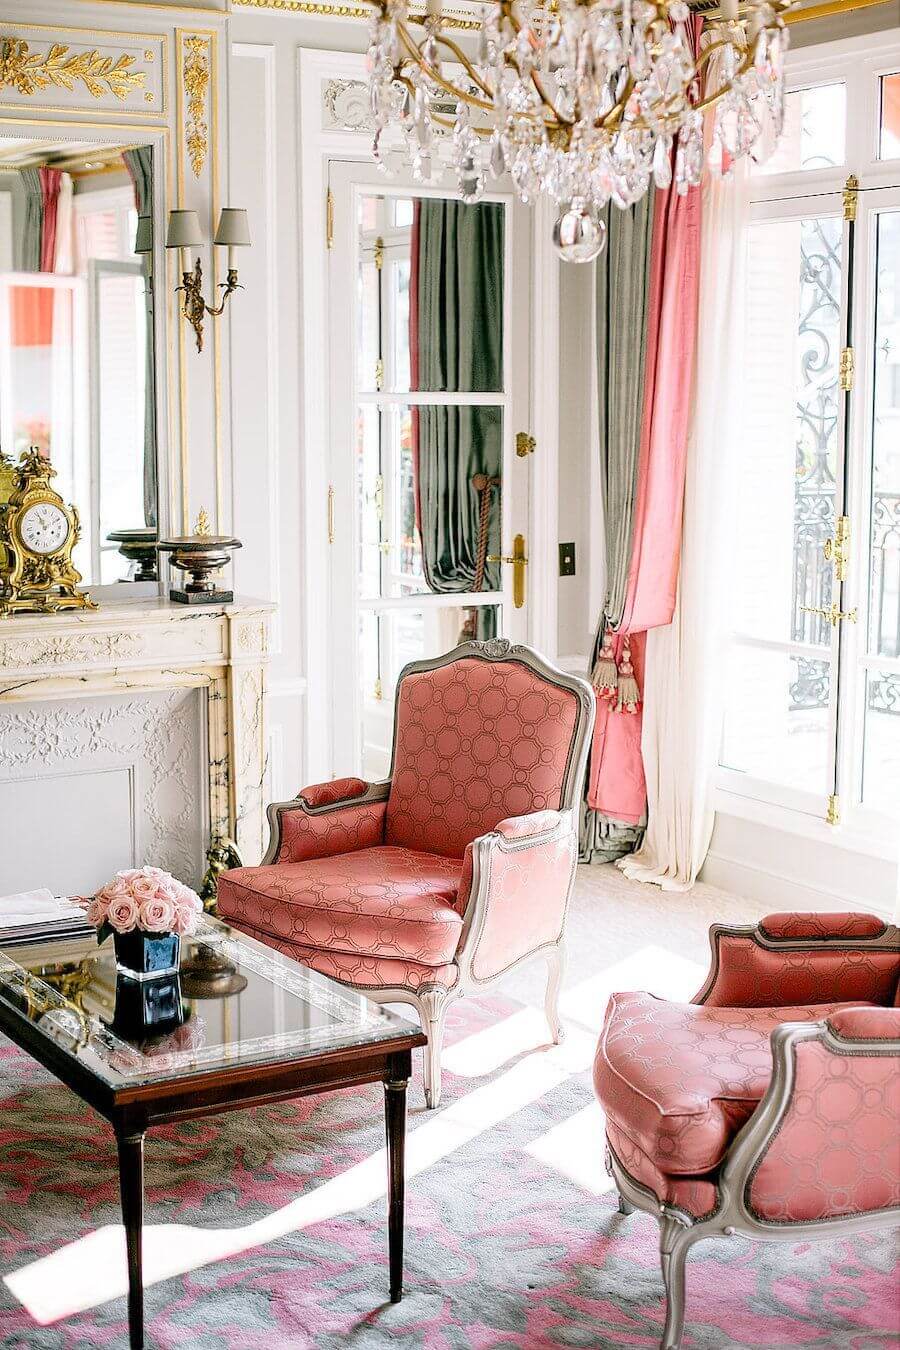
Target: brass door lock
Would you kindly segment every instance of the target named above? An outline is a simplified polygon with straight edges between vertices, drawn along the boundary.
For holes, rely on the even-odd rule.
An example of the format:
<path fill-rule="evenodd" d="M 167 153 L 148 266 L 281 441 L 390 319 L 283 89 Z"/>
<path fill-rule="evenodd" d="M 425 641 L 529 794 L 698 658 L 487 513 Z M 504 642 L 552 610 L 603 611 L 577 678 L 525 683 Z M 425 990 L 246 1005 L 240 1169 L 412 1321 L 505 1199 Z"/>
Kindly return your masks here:
<path fill-rule="evenodd" d="M 515 608 L 519 609 L 523 607 L 525 602 L 525 571 L 528 561 L 525 551 L 525 540 L 523 534 L 517 534 L 513 540 L 513 555 L 488 555 L 486 562 L 506 564 L 513 566 L 513 603 Z"/>

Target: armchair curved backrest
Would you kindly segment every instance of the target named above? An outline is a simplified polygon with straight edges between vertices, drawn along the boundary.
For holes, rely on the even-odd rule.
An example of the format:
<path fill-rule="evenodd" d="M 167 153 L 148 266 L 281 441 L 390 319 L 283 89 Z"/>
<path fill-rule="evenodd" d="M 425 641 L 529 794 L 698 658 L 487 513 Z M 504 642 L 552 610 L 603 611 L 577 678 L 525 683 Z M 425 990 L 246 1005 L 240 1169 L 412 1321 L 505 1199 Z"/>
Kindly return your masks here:
<path fill-rule="evenodd" d="M 532 649 L 499 638 L 488 642 L 466 642 L 441 657 L 411 663 L 402 670 L 397 686 L 390 787 L 385 822 L 385 842 L 460 858 L 472 840 L 495 829 L 501 820 L 545 810 L 566 810 L 575 806 L 583 778 L 594 716 L 594 701 L 588 684 L 551 667 Z"/>

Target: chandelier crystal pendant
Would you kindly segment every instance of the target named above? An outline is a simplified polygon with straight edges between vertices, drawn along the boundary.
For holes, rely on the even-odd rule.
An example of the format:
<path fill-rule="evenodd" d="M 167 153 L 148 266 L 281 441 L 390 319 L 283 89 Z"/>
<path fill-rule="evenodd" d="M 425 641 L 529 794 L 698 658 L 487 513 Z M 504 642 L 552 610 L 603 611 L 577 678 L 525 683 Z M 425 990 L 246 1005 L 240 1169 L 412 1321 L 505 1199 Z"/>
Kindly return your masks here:
<path fill-rule="evenodd" d="M 560 208 L 552 239 L 563 259 L 588 262 L 604 248 L 606 228 L 600 213 L 610 200 L 623 209 L 640 200 L 652 183 L 684 193 L 700 182 L 705 162 L 721 174 L 746 153 L 764 162 L 781 134 L 784 109 L 784 65 L 789 35 L 783 19 L 793 0 L 722 1 L 719 11 L 707 17 L 702 50 L 695 54 L 691 39 L 692 10 L 684 0 L 495 0 L 482 9 L 472 55 L 448 35 L 439 0 L 429 0 L 425 15 L 411 14 L 407 0 L 373 0 L 377 8 L 368 55 L 375 130 L 373 150 L 377 163 L 386 170 L 397 145 L 408 154 L 416 181 L 430 182 L 437 167 L 436 134 L 448 135 L 460 194 L 468 204 L 481 198 L 488 173 L 497 178 L 508 172 L 520 199 L 527 203 L 544 193 Z M 716 107 L 709 155 L 704 148 L 704 110 Z"/>

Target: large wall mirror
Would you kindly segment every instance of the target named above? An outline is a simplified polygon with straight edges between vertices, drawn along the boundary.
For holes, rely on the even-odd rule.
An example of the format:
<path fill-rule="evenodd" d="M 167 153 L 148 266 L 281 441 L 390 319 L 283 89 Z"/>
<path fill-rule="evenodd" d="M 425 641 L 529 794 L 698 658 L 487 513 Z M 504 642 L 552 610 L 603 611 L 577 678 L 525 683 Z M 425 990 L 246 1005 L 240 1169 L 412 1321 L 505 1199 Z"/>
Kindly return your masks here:
<path fill-rule="evenodd" d="M 34 445 L 56 468 L 55 488 L 80 511 L 82 535 L 73 559 L 86 585 L 155 580 L 155 544 L 159 517 L 153 301 L 153 148 L 148 145 L 57 142 L 0 136 L 0 453 L 0 502 L 10 493 L 13 465 L 23 451 Z"/>

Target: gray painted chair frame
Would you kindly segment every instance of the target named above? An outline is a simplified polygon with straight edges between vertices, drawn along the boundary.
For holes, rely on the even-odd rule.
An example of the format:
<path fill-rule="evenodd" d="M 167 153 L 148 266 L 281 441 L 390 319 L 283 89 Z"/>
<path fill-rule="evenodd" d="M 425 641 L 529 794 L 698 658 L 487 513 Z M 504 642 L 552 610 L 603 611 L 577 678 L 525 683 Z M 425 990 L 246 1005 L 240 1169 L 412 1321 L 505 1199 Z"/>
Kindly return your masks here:
<path fill-rule="evenodd" d="M 438 669 L 462 659 L 523 664 L 546 682 L 573 693 L 576 698 L 576 718 L 566 764 L 557 823 L 538 834 L 508 841 L 496 832 L 487 833 L 473 842 L 473 877 L 456 960 L 460 976 L 451 990 L 435 983 L 414 987 L 403 985 L 381 987 L 359 986 L 367 996 L 379 1003 L 406 1003 L 416 1008 L 428 1039 L 424 1065 L 424 1090 L 428 1108 L 438 1107 L 441 1096 L 441 1055 L 446 1014 L 450 1005 L 464 995 L 486 989 L 510 971 L 537 958 L 545 959 L 548 969 L 545 1009 L 553 1044 L 562 1039 L 558 1002 L 564 967 L 564 929 L 577 861 L 577 819 L 595 715 L 594 693 L 587 682 L 557 669 L 529 647 L 499 637 L 485 642 L 469 641 L 438 657 L 407 664 L 398 678 L 394 709 L 394 735 L 390 773 L 386 781 L 368 784 L 365 794 L 313 809 L 298 799 L 269 805 L 270 842 L 262 864 L 274 864 L 280 851 L 282 813 L 304 808 L 310 815 L 321 815 L 368 801 L 385 801 L 389 796 L 396 755 L 397 713 L 401 684 L 408 675 Z M 505 853 L 555 842 L 567 837 L 576 839 L 561 928 L 553 941 L 526 953 L 487 979 L 479 979 L 472 970 L 490 904 L 489 883 L 491 858 L 497 850 Z"/>
<path fill-rule="evenodd" d="M 818 1038 L 833 1053 L 897 1058 L 900 1071 L 900 1040 L 846 1040 L 835 1035 L 825 1020 L 814 1023 L 783 1023 L 772 1034 L 773 1071 L 766 1094 L 730 1146 L 718 1174 L 716 1210 L 701 1220 L 677 1207 L 661 1202 L 653 1192 L 630 1175 L 607 1142 L 607 1169 L 618 1187 L 620 1213 L 629 1214 L 636 1208 L 656 1216 L 659 1223 L 661 1267 L 668 1305 L 660 1350 L 681 1350 L 685 1316 L 685 1264 L 689 1248 L 705 1238 L 738 1236 L 767 1241 L 827 1240 L 863 1231 L 876 1231 L 900 1224 L 900 1209 L 894 1208 L 836 1218 L 802 1222 L 767 1222 L 752 1211 L 748 1193 L 756 1170 L 780 1128 L 792 1101 L 796 1063 L 795 1048 L 802 1042 Z M 715 985 L 719 962 L 719 940 L 723 935 L 746 937 L 770 951 L 808 950 L 828 945 L 828 940 L 800 939 L 774 940 L 755 926 L 712 925 L 710 933 L 713 960 L 709 976 L 694 1003 L 703 1004 Z M 900 951 L 900 929 L 888 925 L 878 938 L 829 942 L 844 949 L 886 949 Z"/>

